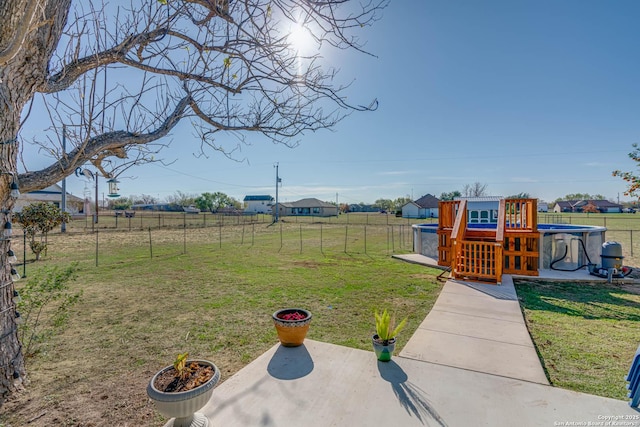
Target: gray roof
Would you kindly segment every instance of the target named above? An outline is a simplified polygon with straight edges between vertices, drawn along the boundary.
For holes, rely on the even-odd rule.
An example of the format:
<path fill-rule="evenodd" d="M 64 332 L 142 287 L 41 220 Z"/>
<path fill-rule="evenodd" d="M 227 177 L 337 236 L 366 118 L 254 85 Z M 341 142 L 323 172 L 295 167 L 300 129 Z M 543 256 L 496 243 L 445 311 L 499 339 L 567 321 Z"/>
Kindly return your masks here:
<path fill-rule="evenodd" d="M 495 201 L 499 201 L 505 198 L 502 196 L 487 196 L 471 197 L 463 196 L 461 197 L 456 197 L 455 200 L 466 200 L 472 202 L 480 202 Z"/>
<path fill-rule="evenodd" d="M 415 201 L 415 204 L 422 208 L 427 208 L 425 209 L 438 208 L 439 206 L 439 199 L 436 197 L 430 194 L 426 194 L 419 199 Z"/>
<path fill-rule="evenodd" d="M 57 184 L 55 184 L 50 186 L 43 189 L 34 191 L 27 193 L 20 193 L 19 200 L 26 202 L 33 202 L 37 201 L 50 202 L 60 202 L 62 195 L 62 188 Z M 82 198 L 75 196 L 67 192 L 67 202 L 83 202 Z"/>
<path fill-rule="evenodd" d="M 336 208 L 336 206 L 330 203 L 321 201 L 321 200 L 314 198 L 306 198 L 298 201 L 281 203 L 279 204 L 286 207 L 306 208 L 321 207 L 329 207 Z"/>
<path fill-rule="evenodd" d="M 273 197 L 269 195 L 246 195 L 244 199 L 245 202 L 250 201 L 269 201 L 273 200 Z"/>
<path fill-rule="evenodd" d="M 557 204 L 562 208 L 568 208 L 583 207 L 589 204 L 591 204 L 599 208 L 608 208 L 612 207 L 617 208 L 622 208 L 622 205 L 608 201 L 609 200 L 580 200 L 558 201 Z"/>

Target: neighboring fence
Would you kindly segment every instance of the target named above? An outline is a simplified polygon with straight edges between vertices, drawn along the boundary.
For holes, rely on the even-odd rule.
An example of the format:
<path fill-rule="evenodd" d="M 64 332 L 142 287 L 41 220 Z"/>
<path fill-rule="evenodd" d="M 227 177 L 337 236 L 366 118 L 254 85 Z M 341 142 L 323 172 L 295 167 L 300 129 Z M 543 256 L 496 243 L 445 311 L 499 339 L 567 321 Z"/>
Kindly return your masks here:
<path fill-rule="evenodd" d="M 187 222 L 169 227 L 167 217 L 159 222 L 163 227 L 149 227 L 145 230 L 140 228 L 98 229 L 93 232 L 69 231 L 65 233 L 51 232 L 47 237 L 49 256 L 94 262 L 98 265 L 115 263 L 113 254 L 126 253 L 133 257 L 147 257 L 154 258 L 188 253 L 191 248 L 205 245 L 212 250 L 223 250 L 231 245 L 264 249 L 275 252 L 308 253 L 314 252 L 324 254 L 334 253 L 383 255 L 411 252 L 413 247 L 413 232 L 411 226 L 405 224 L 385 225 L 314 223 L 268 223 L 248 222 L 232 225 L 228 219 L 219 222 L 207 221 L 207 226 L 188 226 Z M 25 251 L 22 235 L 16 233 L 11 245 L 19 260 L 19 268 L 24 270 L 35 257 L 27 246 Z M 29 273 L 21 270 L 20 274 Z M 28 264 L 22 263 L 25 258 Z"/>
<path fill-rule="evenodd" d="M 640 230 L 640 213 L 636 214 L 599 214 L 595 213 L 573 214 L 538 213 L 538 223 L 565 224 L 587 225 L 598 226 L 603 226 L 609 229 L 625 229 Z"/>
<path fill-rule="evenodd" d="M 112 212 L 101 212 L 96 225 L 91 217 L 75 218 L 67 227 L 67 232 L 63 234 L 57 229 L 49 233 L 48 239 L 51 253 L 56 254 L 59 246 L 79 245 L 94 257 L 97 251 L 99 260 L 102 253 L 127 241 L 154 251 L 154 256 L 163 252 L 180 253 L 188 251 L 189 245 L 207 243 L 222 248 L 225 244 L 242 245 L 268 245 L 275 250 L 291 250 L 300 252 L 317 251 L 337 251 L 351 253 L 386 254 L 411 252 L 413 248 L 412 224 L 437 222 L 437 218 L 417 219 L 398 218 L 393 215 L 373 213 L 353 213 L 330 217 L 284 217 L 281 222 L 273 224 L 271 215 L 225 215 L 206 213 L 195 214 L 136 211 L 134 217 L 117 216 Z M 586 214 L 578 215 L 541 213 L 537 220 L 542 223 L 564 223 L 607 226 L 606 240 L 619 242 L 622 246 L 625 265 L 640 268 L 640 214 Z M 24 252 L 21 226 L 15 224 L 12 246 L 21 263 L 25 256 L 28 262 L 34 258 L 29 248 Z"/>
<path fill-rule="evenodd" d="M 139 230 L 169 228 L 215 227 L 219 226 L 252 224 L 272 224 L 272 216 L 264 214 L 227 214 L 203 213 L 193 214 L 178 212 L 124 211 L 101 211 L 96 224 L 94 216 L 74 216 L 71 222 L 66 226 L 68 231 L 90 231 L 111 229 L 116 230 Z M 368 213 L 351 213 L 335 216 L 324 217 L 316 216 L 281 216 L 281 221 L 286 224 L 311 223 L 378 225 L 409 225 L 419 223 L 432 223 L 437 222 L 437 218 L 418 219 L 397 217 L 390 214 Z"/>

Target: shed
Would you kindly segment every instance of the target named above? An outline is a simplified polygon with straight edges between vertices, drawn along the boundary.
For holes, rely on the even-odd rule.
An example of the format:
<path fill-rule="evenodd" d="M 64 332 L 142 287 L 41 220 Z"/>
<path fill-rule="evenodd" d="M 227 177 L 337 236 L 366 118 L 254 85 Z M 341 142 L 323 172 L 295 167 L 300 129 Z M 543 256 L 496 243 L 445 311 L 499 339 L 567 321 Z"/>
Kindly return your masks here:
<path fill-rule="evenodd" d="M 481 197 L 464 197 L 456 198 L 456 200 L 467 200 L 468 224 L 480 223 L 497 223 L 498 219 L 498 212 L 500 201 L 504 197 L 500 196 L 485 196 Z"/>
<path fill-rule="evenodd" d="M 271 195 L 248 195 L 243 199 L 244 205 L 244 211 L 247 213 L 267 213 L 271 212 L 274 199 Z"/>

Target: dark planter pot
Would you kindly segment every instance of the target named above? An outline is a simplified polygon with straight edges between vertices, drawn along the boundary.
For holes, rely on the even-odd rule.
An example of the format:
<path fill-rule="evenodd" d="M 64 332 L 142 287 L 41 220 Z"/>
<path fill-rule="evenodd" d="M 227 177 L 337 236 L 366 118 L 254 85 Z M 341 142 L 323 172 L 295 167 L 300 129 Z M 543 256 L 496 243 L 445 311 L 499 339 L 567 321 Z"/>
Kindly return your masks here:
<path fill-rule="evenodd" d="M 396 340 L 395 338 L 389 340 L 389 345 L 383 345 L 376 333 L 372 338 L 372 342 L 374 351 L 378 360 L 380 361 L 387 362 L 391 360 L 395 348 Z"/>
<path fill-rule="evenodd" d="M 308 331 L 312 317 L 311 312 L 298 308 L 288 308 L 286 309 L 279 310 L 272 314 L 272 316 L 274 323 L 281 345 L 287 347 L 294 347 L 302 345 Z M 287 320 L 283 319 L 279 316 L 297 312 L 303 314 L 306 318 L 299 320 Z"/>
<path fill-rule="evenodd" d="M 174 418 L 173 427 L 185 427 L 194 426 L 203 427 L 208 426 L 208 419 L 202 414 L 196 412 L 200 409 L 208 402 L 212 394 L 214 388 L 220 380 L 220 372 L 216 365 L 209 361 L 203 360 L 188 360 L 187 364 L 194 361 L 201 365 L 207 365 L 213 367 L 214 371 L 213 377 L 208 381 L 200 386 L 188 391 L 178 392 L 166 392 L 158 390 L 154 384 L 157 377 L 168 370 L 173 369 L 173 366 L 167 366 L 154 375 L 147 387 L 147 393 L 149 397 L 154 403 L 159 412 L 170 418 Z"/>

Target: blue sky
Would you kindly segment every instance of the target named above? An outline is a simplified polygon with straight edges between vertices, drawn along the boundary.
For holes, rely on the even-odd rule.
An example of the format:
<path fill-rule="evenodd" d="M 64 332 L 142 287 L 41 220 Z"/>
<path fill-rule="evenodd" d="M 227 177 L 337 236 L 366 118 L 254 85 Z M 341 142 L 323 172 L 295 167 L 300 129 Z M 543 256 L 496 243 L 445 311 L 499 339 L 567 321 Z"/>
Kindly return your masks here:
<path fill-rule="evenodd" d="M 342 82 L 354 81 L 348 93 L 351 103 L 365 105 L 376 97 L 380 104 L 376 112 L 352 114 L 332 130 L 300 135 L 298 148 L 280 147 L 251 134 L 239 157 L 247 160 L 237 163 L 213 151 L 207 159 L 193 156 L 200 145 L 186 123 L 178 128 L 166 142 L 173 141 L 162 157 L 173 165 L 151 164 L 131 169 L 120 178 L 121 195 L 146 194 L 163 198 L 178 191 L 191 194 L 220 191 L 241 200 L 248 194 L 275 194 L 275 163 L 279 163 L 281 202 L 310 197 L 342 203 L 370 203 L 380 198 L 414 197 L 458 190 L 476 181 L 487 185 L 489 194 L 506 196 L 522 192 L 549 201 L 570 193 L 601 194 L 613 200 L 624 200 L 625 182 L 610 175 L 613 169 L 635 170 L 635 164 L 626 156 L 640 139 L 640 1 L 595 1 L 591 0 L 533 1 L 392 1 L 381 21 L 361 35 L 377 58 L 355 53 L 326 56 L 326 61 L 341 69 Z M 66 180 L 69 191 L 81 196 L 88 182 L 72 176 Z M 37 161 L 27 161 L 30 168 L 38 166 Z"/>

